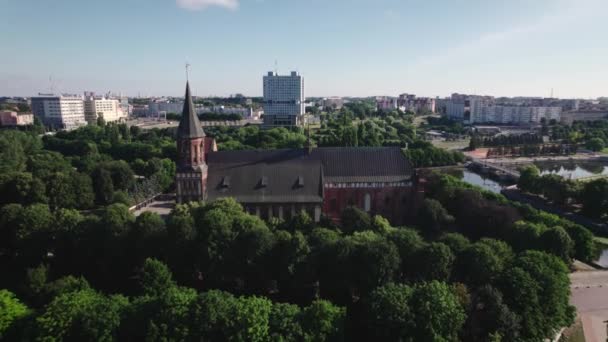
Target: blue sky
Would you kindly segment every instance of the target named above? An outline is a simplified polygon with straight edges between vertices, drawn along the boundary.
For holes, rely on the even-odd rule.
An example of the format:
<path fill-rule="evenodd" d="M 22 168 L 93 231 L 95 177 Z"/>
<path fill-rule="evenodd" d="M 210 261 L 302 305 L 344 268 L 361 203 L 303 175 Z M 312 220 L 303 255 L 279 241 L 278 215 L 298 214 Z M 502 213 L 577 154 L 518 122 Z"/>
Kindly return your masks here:
<path fill-rule="evenodd" d="M 296 69 L 305 76 L 307 96 L 353 96 L 394 95 L 405 92 L 426 96 L 446 96 L 453 92 L 511 96 L 549 96 L 552 87 L 556 96 L 590 98 L 608 95 L 608 0 L 193 0 L 0 0 L 0 47 L 0 95 L 30 95 L 50 90 L 50 76 L 57 91 L 78 93 L 85 90 L 122 92 L 129 95 L 182 95 L 184 86 L 186 59 L 192 65 L 190 78 L 194 94 L 201 96 L 234 94 L 261 95 L 262 75 L 273 68 L 277 59 L 280 74 Z"/>

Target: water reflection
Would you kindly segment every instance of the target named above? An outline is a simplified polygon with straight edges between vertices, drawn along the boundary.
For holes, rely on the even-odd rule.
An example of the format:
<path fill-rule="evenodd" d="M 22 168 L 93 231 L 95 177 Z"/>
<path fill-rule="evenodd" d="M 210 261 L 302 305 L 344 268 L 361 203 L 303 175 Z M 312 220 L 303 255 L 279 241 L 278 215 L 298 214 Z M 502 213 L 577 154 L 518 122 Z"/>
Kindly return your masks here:
<path fill-rule="evenodd" d="M 500 193 L 502 186 L 497 182 L 491 179 L 483 177 L 466 169 L 462 171 L 462 175 L 461 179 L 467 183 L 479 186 L 485 189 L 495 193 Z"/>
<path fill-rule="evenodd" d="M 595 162 L 573 161 L 564 161 L 560 162 L 536 162 L 535 164 L 540 170 L 542 175 L 549 174 L 556 174 L 569 179 L 575 179 L 589 177 L 601 174 L 608 175 L 608 167 L 605 163 Z"/>
<path fill-rule="evenodd" d="M 596 263 L 601 266 L 605 268 L 608 268 L 608 249 L 604 249 L 606 250 L 603 250 L 600 256 L 600 257 Z"/>

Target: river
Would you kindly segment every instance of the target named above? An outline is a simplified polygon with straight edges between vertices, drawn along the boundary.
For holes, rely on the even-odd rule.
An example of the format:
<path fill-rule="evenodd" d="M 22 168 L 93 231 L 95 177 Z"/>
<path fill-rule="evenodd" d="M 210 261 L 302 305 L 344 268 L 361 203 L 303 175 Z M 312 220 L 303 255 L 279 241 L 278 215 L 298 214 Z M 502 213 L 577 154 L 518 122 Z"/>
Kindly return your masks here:
<path fill-rule="evenodd" d="M 599 259 L 595 262 L 599 265 L 605 268 L 608 268 L 608 249 L 604 249 L 601 253 Z"/>
<path fill-rule="evenodd" d="M 473 185 L 479 186 L 485 189 L 495 193 L 500 193 L 503 186 L 497 182 L 489 178 L 484 177 L 467 169 L 462 171 L 462 175 L 461 179 L 466 182 Z"/>
<path fill-rule="evenodd" d="M 556 174 L 568 179 L 576 179 L 590 177 L 598 175 L 608 175 L 608 164 L 604 162 L 590 161 L 561 161 L 559 162 L 536 162 L 535 165 L 541 170 L 541 175 L 550 174 Z"/>

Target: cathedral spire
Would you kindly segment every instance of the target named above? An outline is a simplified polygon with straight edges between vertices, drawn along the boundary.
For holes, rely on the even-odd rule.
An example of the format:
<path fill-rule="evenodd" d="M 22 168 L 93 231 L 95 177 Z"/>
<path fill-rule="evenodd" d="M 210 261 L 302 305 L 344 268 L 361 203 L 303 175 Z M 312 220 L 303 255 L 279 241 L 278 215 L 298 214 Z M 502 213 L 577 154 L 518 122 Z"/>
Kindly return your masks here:
<path fill-rule="evenodd" d="M 189 139 L 206 137 L 198 117 L 196 113 L 196 109 L 193 102 L 190 89 L 189 82 L 187 82 L 186 87 L 186 91 L 184 105 L 178 129 L 178 138 L 184 138 Z"/>

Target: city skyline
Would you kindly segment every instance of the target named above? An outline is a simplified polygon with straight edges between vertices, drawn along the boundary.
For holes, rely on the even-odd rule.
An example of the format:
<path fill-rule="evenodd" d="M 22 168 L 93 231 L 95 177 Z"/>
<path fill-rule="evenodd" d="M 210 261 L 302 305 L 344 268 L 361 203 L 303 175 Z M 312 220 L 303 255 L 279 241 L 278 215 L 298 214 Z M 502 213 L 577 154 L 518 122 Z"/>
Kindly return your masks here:
<path fill-rule="evenodd" d="M 83 14 L 82 4 L 74 0 L 57 1 L 54 5 L 25 1 L 4 1 L 2 8 L 7 15 L 0 28 L 13 34 L 0 37 L 0 44 L 11 49 L 0 57 L 0 96 L 30 96 L 53 89 L 57 92 L 79 93 L 88 89 L 102 94 L 109 90 L 127 95 L 180 96 L 186 61 L 193 65 L 190 78 L 196 96 L 223 96 L 240 93 L 250 96 L 262 96 L 261 77 L 273 68 L 276 59 L 281 74 L 297 69 L 307 79 L 306 92 L 308 97 L 396 95 L 405 92 L 426 96 L 447 96 L 453 92 L 508 96 L 529 96 L 548 97 L 553 89 L 554 96 L 562 98 L 594 98 L 608 95 L 607 47 L 600 43 L 608 32 L 601 20 L 608 7 L 608 3 L 600 0 L 566 1 L 541 0 L 531 4 L 519 0 L 500 5 L 471 0 L 458 6 L 442 0 L 428 4 L 417 1 L 336 1 L 329 4 L 316 0 L 305 2 L 281 2 L 270 0 L 160 0 L 145 2 L 108 2 L 87 4 Z"/>

